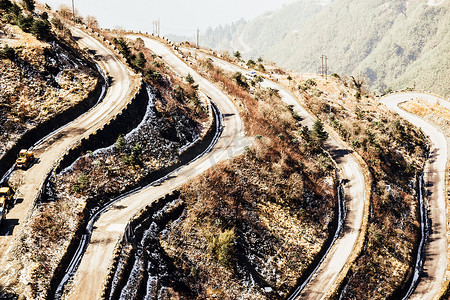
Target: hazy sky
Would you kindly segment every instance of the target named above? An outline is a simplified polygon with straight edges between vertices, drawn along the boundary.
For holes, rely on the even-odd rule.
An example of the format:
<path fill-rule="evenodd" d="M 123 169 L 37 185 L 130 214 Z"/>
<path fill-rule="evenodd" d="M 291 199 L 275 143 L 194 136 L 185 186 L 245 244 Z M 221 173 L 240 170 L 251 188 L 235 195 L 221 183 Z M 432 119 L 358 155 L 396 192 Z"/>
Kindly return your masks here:
<path fill-rule="evenodd" d="M 74 0 L 75 7 L 83 17 L 90 15 L 97 17 L 100 26 L 111 28 L 118 26 L 128 29 L 147 31 L 152 32 L 152 21 L 156 20 L 160 17 L 161 25 L 161 34 L 167 34 L 168 33 L 189 36 L 194 35 L 198 26 L 202 32 L 208 27 L 232 22 L 242 18 L 251 19 L 259 15 L 268 10 L 272 10 L 280 7 L 286 3 L 294 2 L 295 0 L 179 0 L 152 0 L 148 1 L 142 0 Z M 40 2 L 46 3 L 54 9 L 60 8 L 61 3 L 71 7 L 71 0 L 37 0 Z"/>

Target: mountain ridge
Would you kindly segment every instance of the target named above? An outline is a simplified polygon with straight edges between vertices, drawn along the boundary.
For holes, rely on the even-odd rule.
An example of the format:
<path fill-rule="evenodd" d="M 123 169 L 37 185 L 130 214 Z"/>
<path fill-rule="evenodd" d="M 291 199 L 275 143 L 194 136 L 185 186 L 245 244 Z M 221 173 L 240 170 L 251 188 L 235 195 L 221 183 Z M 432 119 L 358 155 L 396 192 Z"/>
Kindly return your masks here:
<path fill-rule="evenodd" d="M 219 28 L 208 30 L 202 39 L 204 46 L 234 51 L 239 50 L 246 59 L 261 56 L 276 63 L 282 67 L 302 72 L 315 73 L 320 70 L 320 57 L 323 53 L 328 56 L 328 64 L 330 72 L 349 75 L 364 74 L 374 91 L 383 93 L 392 89 L 417 88 L 433 91 L 446 97 L 450 97 L 450 88 L 444 80 L 450 77 L 450 57 L 445 54 L 450 52 L 450 1 L 433 2 L 421 0 L 402 1 L 398 0 L 392 1 L 379 0 L 368 2 L 360 2 L 353 0 L 335 0 L 325 5 L 319 2 L 304 0 L 300 0 L 275 11 L 267 13 L 253 20 L 228 28 L 231 32 L 221 36 Z M 252 51 L 247 51 L 241 44 L 252 45 Z M 211 43 L 212 38 L 222 38 L 221 42 Z"/>

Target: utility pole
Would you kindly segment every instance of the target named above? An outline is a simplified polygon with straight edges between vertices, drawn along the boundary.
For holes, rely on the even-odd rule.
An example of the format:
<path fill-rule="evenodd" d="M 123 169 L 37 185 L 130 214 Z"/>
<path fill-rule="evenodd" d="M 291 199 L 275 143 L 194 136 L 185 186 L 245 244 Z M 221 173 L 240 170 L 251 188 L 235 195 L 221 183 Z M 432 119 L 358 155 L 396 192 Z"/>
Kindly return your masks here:
<path fill-rule="evenodd" d="M 72 0 L 72 8 L 73 18 L 72 16 L 74 23 L 75 21 L 75 13 L 74 4 L 74 0 Z"/>
<path fill-rule="evenodd" d="M 160 19 L 156 20 L 158 21 L 154 21 L 152 22 L 153 26 L 153 35 L 156 36 L 160 36 Z"/>
<path fill-rule="evenodd" d="M 201 29 L 197 28 L 197 41 L 196 46 L 197 44 L 196 48 L 199 49 L 199 38 L 200 30 Z"/>
<path fill-rule="evenodd" d="M 322 55 L 321 57 L 322 61 L 322 71 L 321 75 L 324 76 L 325 76 L 326 79 L 327 77 L 327 70 L 328 72 L 327 63 L 327 57 L 326 55 Z"/>

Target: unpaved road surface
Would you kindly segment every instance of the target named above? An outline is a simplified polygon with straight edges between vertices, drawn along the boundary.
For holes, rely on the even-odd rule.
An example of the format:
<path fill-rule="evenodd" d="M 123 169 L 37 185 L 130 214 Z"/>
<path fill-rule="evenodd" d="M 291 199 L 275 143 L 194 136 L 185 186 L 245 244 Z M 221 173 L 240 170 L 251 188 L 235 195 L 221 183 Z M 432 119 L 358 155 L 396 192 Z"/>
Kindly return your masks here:
<path fill-rule="evenodd" d="M 165 62 L 181 76 L 186 76 L 189 72 L 199 86 L 200 90 L 211 98 L 224 116 L 223 123 L 223 132 L 217 143 L 209 153 L 193 162 L 184 166 L 175 172 L 165 181 L 158 186 L 148 187 L 135 194 L 121 200 L 100 216 L 96 223 L 90 242 L 78 269 L 68 299 L 100 299 L 102 286 L 112 259 L 114 249 L 118 240 L 122 238 L 127 222 L 142 208 L 202 173 L 220 161 L 231 158 L 243 152 L 245 146 L 250 144 L 251 140 L 244 135 L 244 126 L 237 110 L 230 99 L 214 85 L 199 75 L 173 54 L 171 50 L 158 41 L 141 36 L 147 48 L 151 49 L 155 54 L 161 56 Z M 131 39 L 138 36 L 130 36 Z"/>
<path fill-rule="evenodd" d="M 351 256 L 361 230 L 364 211 L 364 200 L 366 196 L 366 191 L 365 178 L 361 167 L 352 150 L 346 146 L 344 142 L 333 132 L 329 132 L 329 137 L 325 144 L 325 148 L 329 151 L 339 168 L 341 179 L 345 179 L 347 183 L 343 186 L 345 197 L 346 215 L 344 221 L 344 227 L 342 232 L 329 251 L 317 270 L 311 277 L 307 285 L 300 290 L 292 298 L 299 297 L 303 299 L 323 299 L 329 291 L 345 264 Z M 311 128 L 315 120 L 299 103 L 297 99 L 286 87 L 273 81 L 265 79 L 261 84 L 264 87 L 268 87 L 279 90 L 279 93 L 285 103 L 293 107 L 294 111 L 302 118 L 301 124 Z M 237 66 L 214 57 L 207 56 L 213 59 L 214 63 L 227 71 L 247 73 L 249 70 L 244 69 Z"/>
<path fill-rule="evenodd" d="M 42 143 L 35 148 L 34 152 L 38 162 L 23 174 L 23 182 L 16 191 L 18 198 L 17 202 L 7 215 L 6 222 L 2 225 L 0 239 L 0 247 L 2 271 L 8 272 L 5 261 L 8 257 L 8 249 L 12 242 L 19 234 L 29 212 L 46 176 L 51 170 L 55 162 L 65 151 L 83 137 L 87 137 L 115 116 L 130 101 L 133 91 L 136 91 L 140 80 L 115 56 L 114 52 L 80 29 L 72 28 L 72 34 L 79 38 L 78 42 L 82 48 L 94 49 L 97 55 L 102 55 L 100 64 L 104 72 L 113 78 L 112 82 L 102 102 L 88 112 L 78 118 L 60 131 L 55 135 L 50 136 Z M 4 284 L 5 278 L 1 277 L 0 283 Z"/>
<path fill-rule="evenodd" d="M 450 103 L 444 99 L 426 94 L 418 93 L 401 93 L 387 96 L 381 100 L 388 108 L 418 127 L 429 137 L 432 143 L 430 150 L 430 155 L 425 168 L 424 180 L 425 184 L 429 214 L 427 215 L 431 220 L 431 233 L 425 248 L 425 261 L 422 275 L 415 290 L 409 299 L 415 299 L 419 300 L 434 299 L 439 292 L 445 279 L 445 273 L 447 266 L 447 235 L 445 187 L 445 169 L 448 162 L 448 142 L 443 132 L 438 128 L 418 117 L 403 110 L 398 107 L 399 103 L 418 99 L 440 104 L 450 110 Z"/>

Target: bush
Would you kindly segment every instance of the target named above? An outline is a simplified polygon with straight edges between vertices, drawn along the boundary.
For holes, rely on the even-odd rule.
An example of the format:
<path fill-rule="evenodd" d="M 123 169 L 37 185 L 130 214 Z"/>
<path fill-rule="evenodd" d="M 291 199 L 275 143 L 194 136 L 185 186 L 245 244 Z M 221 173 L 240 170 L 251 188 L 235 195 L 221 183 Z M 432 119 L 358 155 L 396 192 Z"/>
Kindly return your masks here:
<path fill-rule="evenodd" d="M 309 79 L 304 83 L 307 85 L 312 87 L 313 86 L 317 86 L 317 84 L 315 80 L 313 79 Z"/>
<path fill-rule="evenodd" d="M 235 229 L 233 228 L 220 233 L 219 235 L 213 238 L 212 245 L 212 251 L 214 255 L 220 264 L 227 266 L 231 265 L 233 254 L 233 247 L 235 236 Z"/>
<path fill-rule="evenodd" d="M 23 7 L 30 12 L 33 12 L 35 8 L 35 5 L 34 0 L 23 0 Z"/>
<path fill-rule="evenodd" d="M 6 44 L 4 48 L 1 50 L 0 51 L 0 57 L 2 58 L 6 58 L 12 60 L 15 56 L 15 52 L 14 48 L 8 47 L 10 46 Z"/>
<path fill-rule="evenodd" d="M 31 16 L 24 16 L 21 12 L 17 15 L 16 20 L 16 24 L 25 32 L 29 33 L 33 24 L 34 18 Z"/>

